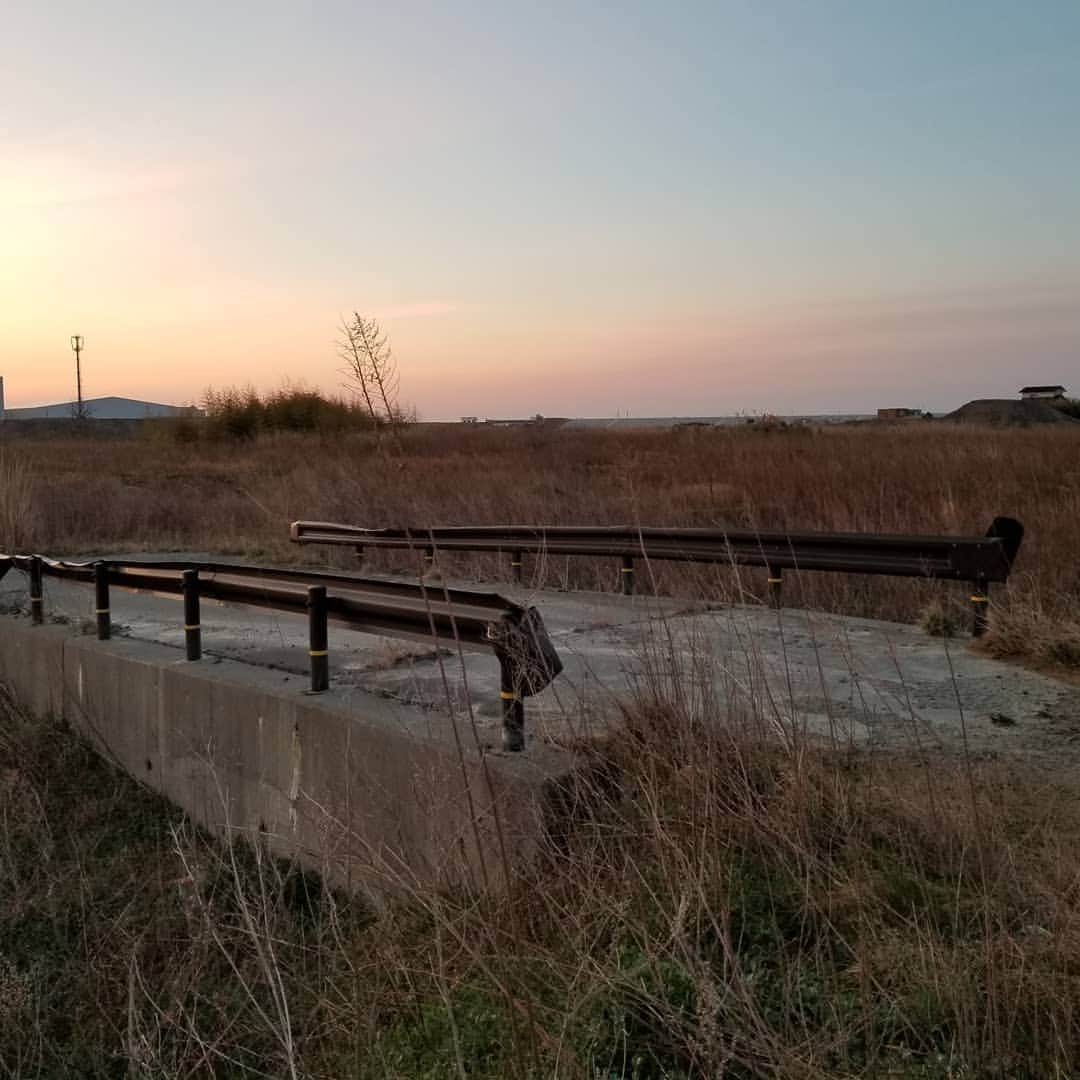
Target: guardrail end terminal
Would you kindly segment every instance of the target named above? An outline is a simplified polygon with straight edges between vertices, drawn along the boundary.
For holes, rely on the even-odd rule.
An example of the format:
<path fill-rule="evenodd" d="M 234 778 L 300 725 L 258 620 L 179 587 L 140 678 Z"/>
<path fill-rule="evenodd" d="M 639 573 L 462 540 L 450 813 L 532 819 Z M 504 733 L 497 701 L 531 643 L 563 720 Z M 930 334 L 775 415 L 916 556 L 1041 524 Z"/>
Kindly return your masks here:
<path fill-rule="evenodd" d="M 500 665 L 500 694 L 503 724 L 503 749 L 510 752 L 519 752 L 525 749 L 524 721 L 524 698 L 540 693 L 563 669 L 562 662 L 548 634 L 538 610 L 531 607 L 514 611 L 489 628 L 489 637 Z"/>

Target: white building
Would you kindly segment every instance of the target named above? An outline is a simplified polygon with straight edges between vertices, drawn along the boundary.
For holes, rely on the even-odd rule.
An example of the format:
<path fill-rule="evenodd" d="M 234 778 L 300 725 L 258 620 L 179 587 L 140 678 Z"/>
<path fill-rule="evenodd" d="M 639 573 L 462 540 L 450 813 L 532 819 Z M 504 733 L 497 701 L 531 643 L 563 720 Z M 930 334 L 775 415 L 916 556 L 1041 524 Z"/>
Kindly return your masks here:
<path fill-rule="evenodd" d="M 84 399 L 83 406 L 85 415 L 90 419 L 113 420 L 132 420 L 193 415 L 201 415 L 201 411 L 193 408 L 145 401 L 115 396 Z M 71 419 L 76 415 L 77 403 L 73 401 L 25 408 L 4 409 L 2 379 L 0 377 L 0 418 L 9 421 L 47 419 Z"/>

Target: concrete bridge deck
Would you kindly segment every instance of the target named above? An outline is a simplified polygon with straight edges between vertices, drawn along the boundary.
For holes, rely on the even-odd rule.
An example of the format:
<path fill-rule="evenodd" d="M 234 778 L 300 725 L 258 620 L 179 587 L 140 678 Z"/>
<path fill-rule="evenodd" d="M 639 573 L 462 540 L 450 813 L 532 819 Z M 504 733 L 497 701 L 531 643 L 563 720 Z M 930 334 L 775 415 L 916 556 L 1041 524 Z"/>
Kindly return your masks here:
<path fill-rule="evenodd" d="M 565 664 L 564 674 L 527 706 L 527 736 L 531 741 L 568 745 L 603 734 L 633 697 L 676 694 L 701 715 L 764 728 L 784 738 L 812 737 L 840 743 L 888 747 L 968 747 L 976 752 L 1043 756 L 1056 764 L 1073 758 L 1080 729 L 1080 687 L 979 655 L 966 640 L 944 641 L 905 625 L 788 609 L 778 612 L 742 604 L 698 609 L 657 597 L 501 589 L 505 596 L 537 605 Z M 489 653 L 459 650 L 453 641 L 420 643 L 330 627 L 331 677 L 337 699 L 360 706 L 374 694 L 420 711 L 434 730 L 452 714 L 468 716 L 490 749 L 499 746 L 498 666 Z M 307 667 L 307 627 L 304 617 L 203 601 L 204 665 L 231 659 L 271 672 L 283 688 L 303 688 Z M 182 607 L 177 598 L 114 590 L 115 634 L 180 650 L 183 646 Z M 92 622 L 92 590 L 78 584 L 47 580 L 46 615 L 75 624 Z M 0 583 L 0 601 L 8 610 L 26 607 L 26 579 L 14 572 Z"/>

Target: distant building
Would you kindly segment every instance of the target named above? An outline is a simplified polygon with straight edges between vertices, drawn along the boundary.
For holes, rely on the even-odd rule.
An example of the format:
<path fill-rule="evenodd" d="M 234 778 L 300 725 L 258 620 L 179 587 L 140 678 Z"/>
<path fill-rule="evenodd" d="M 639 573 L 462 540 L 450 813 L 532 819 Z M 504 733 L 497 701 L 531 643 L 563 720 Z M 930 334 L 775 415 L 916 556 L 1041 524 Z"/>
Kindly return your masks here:
<path fill-rule="evenodd" d="M 1058 385 L 1052 385 L 1040 386 L 1028 386 L 1021 388 L 1019 392 L 1022 399 L 1028 400 L 1033 399 L 1060 399 L 1065 397 L 1065 387 Z"/>
<path fill-rule="evenodd" d="M 84 414 L 90 419 L 113 420 L 131 420 L 183 416 L 202 416 L 201 410 L 191 407 L 178 406 L 113 396 L 83 400 Z M 78 404 L 74 401 L 55 404 L 24 408 L 7 408 L 2 411 L 3 419 L 11 421 L 43 419 L 70 419 L 75 416 Z"/>
<path fill-rule="evenodd" d="M 600 430 L 673 429 L 690 425 L 696 427 L 738 427 L 782 422 L 786 424 L 831 425 L 868 421 L 874 419 L 873 414 L 808 414 L 775 416 L 771 414 L 753 415 L 737 414 L 724 416 L 644 417 L 619 417 L 577 418 L 561 422 L 551 418 L 545 420 L 546 424 L 560 423 L 569 430 Z"/>
<path fill-rule="evenodd" d="M 568 420 L 564 417 L 546 417 L 540 414 L 535 414 L 527 418 L 488 418 L 477 421 L 490 427 L 504 427 L 513 428 L 537 425 L 549 427 L 558 427 L 566 424 Z M 467 418 L 462 418 L 462 422 L 468 422 Z"/>
<path fill-rule="evenodd" d="M 890 408 L 879 408 L 877 411 L 877 419 L 882 420 L 903 419 L 922 416 L 921 410 L 912 408 L 902 407 L 894 407 Z"/>

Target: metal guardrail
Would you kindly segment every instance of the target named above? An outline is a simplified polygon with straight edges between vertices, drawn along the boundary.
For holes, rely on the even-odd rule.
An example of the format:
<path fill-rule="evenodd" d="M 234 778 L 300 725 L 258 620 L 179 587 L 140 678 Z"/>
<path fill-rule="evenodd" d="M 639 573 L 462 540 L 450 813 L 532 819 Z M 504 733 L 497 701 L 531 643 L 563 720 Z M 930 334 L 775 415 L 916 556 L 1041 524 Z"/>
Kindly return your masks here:
<path fill-rule="evenodd" d="M 970 583 L 974 633 L 977 637 L 986 630 L 989 584 L 1006 580 L 1023 538 L 1023 525 L 1010 517 L 996 517 L 984 537 L 918 536 L 880 534 L 748 531 L 693 528 L 522 526 L 440 527 L 419 529 L 369 529 L 337 523 L 298 521 L 291 525 L 291 538 L 296 543 L 352 546 L 360 556 L 366 548 L 414 549 L 430 564 L 438 551 L 509 553 L 515 581 L 522 581 L 523 554 L 619 557 L 622 592 L 634 593 L 635 560 L 660 560 L 764 567 L 768 573 L 770 602 L 779 607 L 784 570 L 821 571 L 956 580 Z"/>
<path fill-rule="evenodd" d="M 104 641 L 112 636 L 110 588 L 183 597 L 186 656 L 192 662 L 202 656 L 201 598 L 308 615 L 310 682 L 312 692 L 329 689 L 328 620 L 359 630 L 393 636 L 454 641 L 493 651 L 499 662 L 504 750 L 524 749 L 524 698 L 539 693 L 563 668 L 538 612 L 496 594 L 384 581 L 350 575 L 203 561 L 159 561 L 101 560 L 90 563 L 63 562 L 38 555 L 0 555 L 0 579 L 12 568 L 28 573 L 31 616 L 35 625 L 44 622 L 44 579 L 50 577 L 94 585 L 97 634 Z"/>

